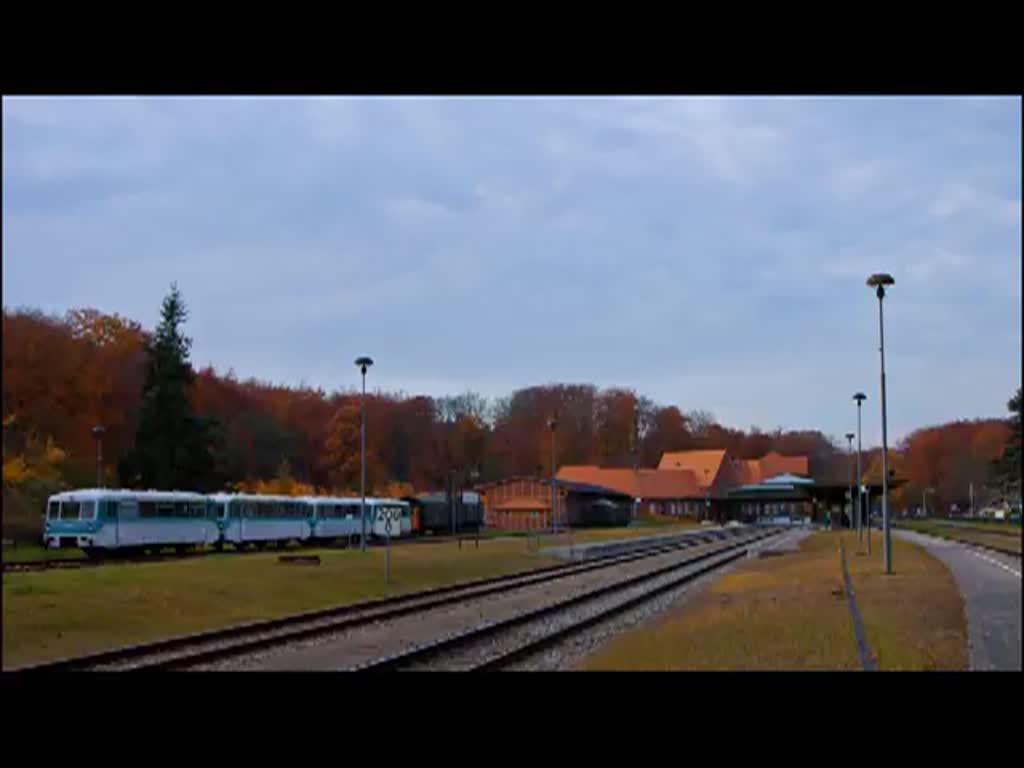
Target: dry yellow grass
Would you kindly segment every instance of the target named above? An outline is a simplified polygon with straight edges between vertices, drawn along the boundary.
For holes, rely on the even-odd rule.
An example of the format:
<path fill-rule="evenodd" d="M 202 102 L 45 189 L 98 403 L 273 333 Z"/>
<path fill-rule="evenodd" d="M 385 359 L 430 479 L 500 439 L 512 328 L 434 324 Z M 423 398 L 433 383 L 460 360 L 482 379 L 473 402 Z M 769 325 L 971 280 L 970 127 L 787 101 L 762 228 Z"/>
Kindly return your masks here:
<path fill-rule="evenodd" d="M 708 589 L 658 619 L 613 639 L 579 666 L 587 670 L 860 670 L 852 624 L 844 592 L 838 548 L 840 536 L 846 536 L 847 559 L 869 646 L 877 656 L 880 669 L 966 669 L 966 626 L 959 591 L 945 567 L 917 546 L 901 541 L 893 551 L 900 573 L 885 578 L 879 556 L 857 556 L 855 537 L 847 533 L 821 532 L 804 539 L 798 552 L 741 563 L 736 569 L 715 581 Z"/>
<path fill-rule="evenodd" d="M 454 542 L 391 548 L 391 587 L 386 588 L 383 581 L 383 550 L 311 550 L 323 558 L 320 567 L 278 564 L 276 554 L 228 555 L 136 565 L 111 565 L 88 569 L 3 574 L 3 666 L 10 667 L 264 618 L 352 602 L 553 564 L 559 561 L 528 552 L 522 540 L 480 541 L 478 550 L 473 542 L 464 542 L 461 551 Z"/>
<path fill-rule="evenodd" d="M 656 622 L 619 636 L 585 661 L 580 667 L 589 670 L 750 670 L 857 669 L 857 657 L 848 610 L 842 591 L 842 578 L 838 555 L 838 539 L 830 534 L 817 534 L 804 540 L 799 552 L 762 559 L 743 561 L 736 569 L 715 581 L 707 590 Z"/>
<path fill-rule="evenodd" d="M 863 546 L 858 554 L 856 535 L 846 531 L 844 537 L 847 554 L 847 565 L 864 626 L 867 644 L 877 659 L 880 670 L 965 670 L 968 662 L 965 612 L 962 597 L 954 579 L 946 566 L 919 546 L 892 536 L 893 554 L 893 574 L 884 574 L 881 537 L 872 542 L 872 555 L 867 555 Z"/>

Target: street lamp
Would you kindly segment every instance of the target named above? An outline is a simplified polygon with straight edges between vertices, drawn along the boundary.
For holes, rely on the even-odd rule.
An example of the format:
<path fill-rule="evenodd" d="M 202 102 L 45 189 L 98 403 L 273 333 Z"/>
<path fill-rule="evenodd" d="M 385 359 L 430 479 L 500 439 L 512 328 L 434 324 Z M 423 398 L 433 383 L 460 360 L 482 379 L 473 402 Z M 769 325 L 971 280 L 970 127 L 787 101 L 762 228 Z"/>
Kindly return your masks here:
<path fill-rule="evenodd" d="M 365 486 L 366 478 L 365 448 L 366 438 L 365 381 L 367 369 L 373 365 L 373 360 L 365 355 L 355 360 L 355 365 L 360 368 L 362 375 L 361 429 L 361 550 L 365 552 L 366 546 Z"/>
<path fill-rule="evenodd" d="M 856 465 L 857 499 L 856 524 L 858 533 L 858 542 L 862 541 L 863 536 L 862 525 L 863 505 L 862 488 L 863 480 L 861 462 L 861 410 L 862 402 L 867 399 L 866 395 L 858 391 L 853 397 L 857 404 L 857 440 L 858 444 Z"/>
<path fill-rule="evenodd" d="M 550 431 L 551 456 L 551 529 L 553 534 L 557 531 L 556 512 L 556 491 L 555 482 L 556 470 L 555 447 L 555 430 L 557 426 L 557 420 L 553 417 L 548 420 L 547 425 Z"/>
<path fill-rule="evenodd" d="M 879 305 L 881 393 L 882 439 L 882 507 L 883 529 L 883 550 L 886 575 L 892 573 L 892 560 L 890 526 L 887 495 L 888 485 L 887 428 L 886 413 L 886 393 L 885 382 L 883 300 L 885 293 L 885 286 L 895 284 L 894 278 L 890 275 L 881 273 L 872 275 L 867 279 L 866 284 L 870 287 L 875 287 Z"/>
<path fill-rule="evenodd" d="M 849 490 L 849 511 L 850 509 L 849 523 L 851 530 L 853 527 L 854 496 L 853 491 L 853 482 L 850 483 Z M 855 436 L 854 433 L 846 433 L 845 437 L 848 439 L 848 456 L 852 459 L 852 441 Z M 850 464 L 851 474 L 854 468 L 852 460 L 851 459 Z"/>
<path fill-rule="evenodd" d="M 103 425 L 98 425 L 92 428 L 92 433 L 96 439 L 97 443 L 97 488 L 103 488 L 102 456 L 102 437 L 106 430 Z"/>

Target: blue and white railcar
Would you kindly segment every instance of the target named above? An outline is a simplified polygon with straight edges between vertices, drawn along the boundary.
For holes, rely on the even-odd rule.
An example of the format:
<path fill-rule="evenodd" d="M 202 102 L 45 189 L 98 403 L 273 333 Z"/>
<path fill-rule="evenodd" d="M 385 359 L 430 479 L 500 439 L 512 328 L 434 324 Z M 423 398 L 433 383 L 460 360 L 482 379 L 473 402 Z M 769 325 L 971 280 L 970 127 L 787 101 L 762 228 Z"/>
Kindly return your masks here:
<path fill-rule="evenodd" d="M 78 547 L 90 554 L 107 551 L 172 546 L 180 548 L 218 542 L 219 530 L 205 497 L 198 493 L 174 491 L 146 491 L 103 489 L 82 489 L 55 494 L 48 499 L 44 532 L 45 542 L 49 548 Z"/>
<path fill-rule="evenodd" d="M 215 511 L 221 534 L 221 541 L 241 547 L 249 543 L 264 545 L 268 543 L 282 543 L 294 540 L 302 542 L 311 539 L 313 528 L 313 508 L 307 501 L 300 497 L 246 494 L 214 494 L 208 497 Z"/>
<path fill-rule="evenodd" d="M 303 499 L 313 509 L 312 538 L 319 540 L 329 540 L 348 537 L 360 533 L 361 528 L 360 507 L 360 499 L 335 497 L 308 496 Z"/>

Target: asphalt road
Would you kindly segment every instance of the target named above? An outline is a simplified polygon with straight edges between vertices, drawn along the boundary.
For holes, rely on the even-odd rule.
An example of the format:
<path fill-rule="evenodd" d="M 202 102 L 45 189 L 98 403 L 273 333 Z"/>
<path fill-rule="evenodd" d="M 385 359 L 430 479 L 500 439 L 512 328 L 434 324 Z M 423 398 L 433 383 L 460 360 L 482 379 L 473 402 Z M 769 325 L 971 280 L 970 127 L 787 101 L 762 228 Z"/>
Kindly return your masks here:
<path fill-rule="evenodd" d="M 991 553 L 957 543 L 927 536 L 915 532 L 894 530 L 893 534 L 924 547 L 948 566 L 958 585 L 965 602 L 968 625 L 969 661 L 971 670 L 1022 670 L 1021 632 L 1022 586 L 1020 559 Z"/>

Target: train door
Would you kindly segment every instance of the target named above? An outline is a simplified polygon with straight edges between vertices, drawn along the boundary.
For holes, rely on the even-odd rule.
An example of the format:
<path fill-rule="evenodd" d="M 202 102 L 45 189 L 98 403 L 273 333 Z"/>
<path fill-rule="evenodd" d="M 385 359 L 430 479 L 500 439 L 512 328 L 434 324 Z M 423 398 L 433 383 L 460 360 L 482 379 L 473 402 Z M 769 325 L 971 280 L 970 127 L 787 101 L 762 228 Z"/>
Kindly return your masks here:
<path fill-rule="evenodd" d="M 136 530 L 139 526 L 139 506 L 137 501 L 131 500 L 117 502 L 117 510 L 114 523 L 115 531 L 115 539 L 119 547 L 128 546 L 139 543 Z"/>

